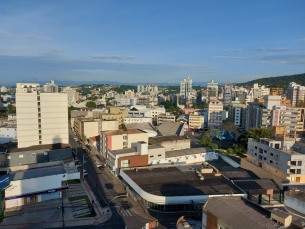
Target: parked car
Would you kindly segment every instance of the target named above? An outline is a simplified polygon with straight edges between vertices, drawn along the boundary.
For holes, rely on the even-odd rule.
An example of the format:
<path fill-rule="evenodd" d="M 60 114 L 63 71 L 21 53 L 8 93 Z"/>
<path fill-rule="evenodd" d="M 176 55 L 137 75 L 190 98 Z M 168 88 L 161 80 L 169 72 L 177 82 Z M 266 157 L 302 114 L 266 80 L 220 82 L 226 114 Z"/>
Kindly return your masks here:
<path fill-rule="evenodd" d="M 76 168 L 82 167 L 82 166 L 81 162 L 78 162 L 76 166 Z"/>
<path fill-rule="evenodd" d="M 101 165 L 99 162 L 95 161 L 95 164 L 98 169 L 99 167 L 100 169 Z"/>
<path fill-rule="evenodd" d="M 84 170 L 83 173 L 84 176 L 88 176 L 88 174 L 86 170 Z"/>
<path fill-rule="evenodd" d="M 77 157 L 75 157 L 75 163 L 79 162 L 79 158 Z"/>

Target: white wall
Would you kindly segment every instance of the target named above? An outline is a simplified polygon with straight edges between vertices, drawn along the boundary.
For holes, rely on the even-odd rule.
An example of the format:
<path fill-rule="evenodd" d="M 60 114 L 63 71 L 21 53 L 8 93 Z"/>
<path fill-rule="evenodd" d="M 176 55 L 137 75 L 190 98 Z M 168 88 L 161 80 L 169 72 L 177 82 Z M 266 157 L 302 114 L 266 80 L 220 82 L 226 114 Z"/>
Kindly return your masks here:
<path fill-rule="evenodd" d="M 5 127 L 0 127 L 0 144 L 6 143 L 12 141 L 17 141 L 17 127 L 7 127 L 3 126 Z"/>
<path fill-rule="evenodd" d="M 305 202 L 292 196 L 286 194 L 286 191 L 284 194 L 284 203 L 286 206 L 291 208 L 303 214 L 305 214 Z"/>

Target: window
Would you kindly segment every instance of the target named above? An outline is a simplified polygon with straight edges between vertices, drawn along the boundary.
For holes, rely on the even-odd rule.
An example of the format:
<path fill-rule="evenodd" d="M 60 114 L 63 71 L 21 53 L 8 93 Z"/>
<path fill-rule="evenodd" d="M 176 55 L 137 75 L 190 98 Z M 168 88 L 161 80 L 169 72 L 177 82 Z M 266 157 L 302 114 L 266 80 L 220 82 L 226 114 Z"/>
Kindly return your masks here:
<path fill-rule="evenodd" d="M 273 153 L 270 153 L 270 156 L 273 156 Z"/>
<path fill-rule="evenodd" d="M 298 166 L 302 166 L 302 161 L 298 161 Z"/>
<path fill-rule="evenodd" d="M 155 156 L 151 155 L 150 154 L 150 158 L 153 158 Z"/>
<path fill-rule="evenodd" d="M 163 155 L 159 154 L 158 153 L 158 157 L 161 157 Z"/>
<path fill-rule="evenodd" d="M 255 153 L 255 156 L 257 156 L 257 153 Z"/>
<path fill-rule="evenodd" d="M 301 174 L 301 169 L 297 169 L 297 174 Z"/>
<path fill-rule="evenodd" d="M 263 149 L 261 148 L 259 148 L 259 153 L 263 153 Z"/>
<path fill-rule="evenodd" d="M 19 158 L 23 158 L 23 155 L 19 155 Z"/>
<path fill-rule="evenodd" d="M 11 159 L 11 156 L 7 156 L 7 159 Z"/>
<path fill-rule="evenodd" d="M 271 161 L 270 159 L 270 163 L 273 163 L 272 159 Z"/>
<path fill-rule="evenodd" d="M 281 148 L 278 146 L 281 144 L 275 144 L 275 148 L 277 149 Z"/>
<path fill-rule="evenodd" d="M 257 146 L 255 146 L 255 149 L 257 149 Z"/>
<path fill-rule="evenodd" d="M 26 197 L 26 204 L 35 203 L 37 202 L 37 197 L 35 196 L 29 196 L 31 197 Z"/>

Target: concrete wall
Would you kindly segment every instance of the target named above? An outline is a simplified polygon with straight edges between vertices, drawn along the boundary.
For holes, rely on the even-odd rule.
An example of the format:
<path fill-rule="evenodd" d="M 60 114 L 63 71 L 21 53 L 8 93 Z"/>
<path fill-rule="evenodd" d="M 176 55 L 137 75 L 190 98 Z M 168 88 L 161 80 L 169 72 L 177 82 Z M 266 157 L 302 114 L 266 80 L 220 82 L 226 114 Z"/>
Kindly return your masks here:
<path fill-rule="evenodd" d="M 88 138 L 96 136 L 100 134 L 99 131 L 99 127 L 98 122 L 84 122 L 84 135 Z"/>
<path fill-rule="evenodd" d="M 7 126 L 9 127 L 2 126 L 4 127 L 0 127 L 0 144 L 6 143 L 12 141 L 17 141 L 17 127 L 11 127 Z"/>
<path fill-rule="evenodd" d="M 161 145 L 162 146 L 165 148 L 165 151 L 170 151 L 175 150 L 186 149 L 191 148 L 191 140 L 189 139 L 181 139 L 183 140 L 166 141 L 162 142 Z"/>
<path fill-rule="evenodd" d="M 136 134 L 128 134 L 128 144 L 127 148 L 137 147 L 137 142 L 141 141 L 148 142 L 148 133 L 138 133 Z"/>
<path fill-rule="evenodd" d="M 218 156 L 233 167 L 235 168 L 239 168 L 240 166 L 240 164 L 239 164 L 228 157 L 220 153 L 218 153 Z"/>
<path fill-rule="evenodd" d="M 136 123 L 152 123 L 152 118 L 150 117 L 126 117 L 128 118 L 124 118 L 124 122 L 125 124 Z"/>
<path fill-rule="evenodd" d="M 117 120 L 104 120 L 102 121 L 101 122 L 101 131 L 105 131 L 118 130 L 119 125 Z"/>
<path fill-rule="evenodd" d="M 303 214 L 305 214 L 305 202 L 290 195 L 288 195 L 285 191 L 284 196 L 284 203 L 286 206 L 291 208 Z"/>
<path fill-rule="evenodd" d="M 148 149 L 148 158 L 150 164 L 153 160 L 157 160 L 164 159 L 165 161 L 165 148 L 159 147 L 161 148 Z"/>

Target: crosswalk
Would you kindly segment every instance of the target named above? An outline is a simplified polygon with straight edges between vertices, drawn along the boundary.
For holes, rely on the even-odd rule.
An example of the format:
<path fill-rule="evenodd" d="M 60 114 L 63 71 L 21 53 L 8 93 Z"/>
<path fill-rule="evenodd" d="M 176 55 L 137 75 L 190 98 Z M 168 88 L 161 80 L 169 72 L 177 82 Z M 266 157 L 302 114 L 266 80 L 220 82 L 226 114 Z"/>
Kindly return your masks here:
<path fill-rule="evenodd" d="M 121 207 L 116 206 L 113 210 L 113 216 L 118 217 L 130 217 L 137 216 L 133 211 L 132 209 L 124 209 Z"/>

